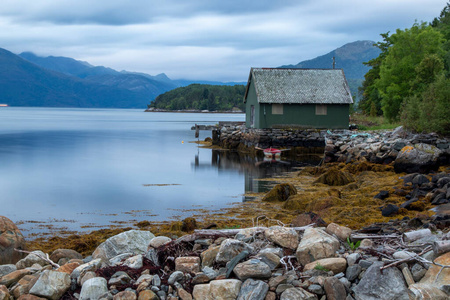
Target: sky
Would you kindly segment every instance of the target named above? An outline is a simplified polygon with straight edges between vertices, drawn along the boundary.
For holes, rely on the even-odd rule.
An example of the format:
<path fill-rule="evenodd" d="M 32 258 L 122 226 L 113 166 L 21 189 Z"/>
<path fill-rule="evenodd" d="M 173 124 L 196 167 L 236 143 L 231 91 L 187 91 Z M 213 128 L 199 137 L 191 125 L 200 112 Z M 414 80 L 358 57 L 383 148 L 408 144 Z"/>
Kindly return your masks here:
<path fill-rule="evenodd" d="M 325 54 L 348 43 L 360 40 L 380 41 L 380 34 L 410 27 L 416 22 L 431 22 L 443 10 L 448 0 L 238 0 L 106 0 L 0 0 L 0 47 L 17 54 L 28 50 L 40 56 L 64 56 L 115 69 L 147 73 L 153 76 L 163 72 L 171 79 L 230 81 L 246 81 L 251 67 L 275 67 L 288 64 L 293 64 Z"/>

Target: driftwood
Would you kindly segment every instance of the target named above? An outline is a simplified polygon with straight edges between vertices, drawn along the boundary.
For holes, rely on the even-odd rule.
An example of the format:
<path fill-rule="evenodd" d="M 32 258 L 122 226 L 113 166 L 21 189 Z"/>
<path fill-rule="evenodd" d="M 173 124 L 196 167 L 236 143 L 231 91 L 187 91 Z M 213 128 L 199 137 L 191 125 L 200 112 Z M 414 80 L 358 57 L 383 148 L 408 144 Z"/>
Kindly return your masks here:
<path fill-rule="evenodd" d="M 53 262 L 49 257 L 47 253 L 45 258 L 41 255 L 36 253 L 31 253 L 33 252 L 17 249 L 15 248 L 14 250 L 18 252 L 34 255 L 42 259 L 50 264 L 55 268 L 60 268 L 60 264 L 59 266 L 58 264 Z"/>
<path fill-rule="evenodd" d="M 429 228 L 426 229 L 422 229 L 414 231 L 412 231 L 404 233 L 404 238 L 406 242 L 412 242 L 422 238 L 428 236 L 432 234 Z"/>
<path fill-rule="evenodd" d="M 244 229 L 249 230 L 253 230 L 257 233 L 264 232 L 268 227 L 249 227 L 251 228 L 235 229 L 219 229 L 221 230 L 213 229 L 202 229 L 194 230 L 193 234 L 183 236 L 179 238 L 174 242 L 177 244 L 183 242 L 192 242 L 198 239 L 205 238 L 229 237 L 234 236 L 239 232 Z M 316 225 L 311 223 L 310 225 L 299 227 L 288 227 L 297 231 L 303 231 Z"/>
<path fill-rule="evenodd" d="M 433 251 L 437 256 L 443 254 L 447 252 L 450 252 L 450 240 L 445 240 L 441 241 L 435 241 L 432 246 L 433 250 Z"/>
<path fill-rule="evenodd" d="M 400 236 L 395 234 L 385 235 L 378 235 L 360 234 L 351 234 L 351 239 L 352 241 L 356 241 L 366 239 L 380 239 L 393 238 L 397 238 Z"/>
<path fill-rule="evenodd" d="M 422 261 L 424 260 L 420 258 L 420 256 L 432 250 L 431 247 L 426 247 L 421 253 L 412 255 L 409 257 L 404 259 L 398 260 L 392 263 L 387 265 L 380 268 L 381 271 L 390 267 L 396 266 L 403 263 L 413 260 L 418 260 Z M 428 262 L 431 263 L 432 265 L 432 262 Z"/>

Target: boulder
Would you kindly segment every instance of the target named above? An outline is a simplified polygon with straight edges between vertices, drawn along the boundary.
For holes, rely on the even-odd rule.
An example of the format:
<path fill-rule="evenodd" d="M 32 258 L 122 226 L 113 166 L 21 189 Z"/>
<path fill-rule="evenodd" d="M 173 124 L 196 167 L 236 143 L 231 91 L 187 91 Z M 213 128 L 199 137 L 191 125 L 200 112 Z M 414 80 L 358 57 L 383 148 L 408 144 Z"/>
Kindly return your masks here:
<path fill-rule="evenodd" d="M 12 272 L 17 270 L 15 264 L 6 264 L 4 265 L 0 265 L 0 277 L 1 277 Z"/>
<path fill-rule="evenodd" d="M 347 238 L 349 238 L 352 231 L 350 228 L 336 224 L 337 223 L 331 223 L 327 226 L 326 231 L 328 234 L 337 236 L 340 240 L 345 241 L 347 241 Z"/>
<path fill-rule="evenodd" d="M 222 300 L 235 299 L 238 297 L 239 293 L 242 283 L 240 280 L 234 279 L 228 279 L 224 280 L 214 280 L 210 282 L 210 299 L 218 300 Z M 202 297 L 197 299 L 203 299 Z"/>
<path fill-rule="evenodd" d="M 326 258 L 324 259 L 320 259 L 307 264 L 304 267 L 304 271 L 312 270 L 313 269 L 318 265 L 328 270 L 333 271 L 334 274 L 339 274 L 337 273 L 345 272 L 347 264 L 347 262 L 345 258 Z"/>
<path fill-rule="evenodd" d="M 268 284 L 260 280 L 247 279 L 241 286 L 237 300 L 264 300 L 269 288 Z"/>
<path fill-rule="evenodd" d="M 266 238 L 270 241 L 282 247 L 287 248 L 294 250 L 298 247 L 299 242 L 299 238 L 298 234 L 294 229 L 280 226 L 273 226 L 267 229 L 266 229 L 264 233 Z"/>
<path fill-rule="evenodd" d="M 212 247 L 206 250 L 201 253 L 201 260 L 202 268 L 206 266 L 211 267 L 215 261 L 216 257 L 219 252 L 220 248 L 220 246 L 214 246 L 216 247 Z"/>
<path fill-rule="evenodd" d="M 271 272 L 271 268 L 266 264 L 257 259 L 252 259 L 241 263 L 237 264 L 233 271 L 238 278 L 242 281 L 244 281 L 249 278 L 260 279 L 266 279 L 270 278 L 272 274 Z"/>
<path fill-rule="evenodd" d="M 119 234 L 112 237 L 108 239 L 97 247 L 97 249 L 93 252 L 92 257 L 95 259 L 99 258 L 103 259 L 108 260 L 120 254 L 125 253 L 142 254 L 146 254 L 148 246 L 151 240 L 155 237 L 152 233 L 148 231 L 131 230 Z"/>
<path fill-rule="evenodd" d="M 381 274 L 380 268 L 385 263 L 376 261 L 366 271 L 357 286 L 353 289 L 355 298 L 357 300 L 409 300 L 408 291 L 402 272 L 397 267 L 385 268 Z"/>
<path fill-rule="evenodd" d="M 23 253 L 15 251 L 14 249 L 18 249 L 25 250 L 25 240 L 22 234 L 16 225 L 9 219 L 3 216 L 0 216 L 0 265 L 7 264 L 14 264 L 25 256 Z"/>
<path fill-rule="evenodd" d="M 194 286 L 192 295 L 194 299 L 213 300 L 211 297 L 210 292 L 210 288 L 211 288 L 210 284 L 198 284 Z"/>
<path fill-rule="evenodd" d="M 439 166 L 438 159 L 442 152 L 443 151 L 434 146 L 429 144 L 420 143 L 413 146 L 406 146 L 402 148 L 394 162 L 394 168 L 395 172 L 399 173 L 403 172 L 410 173 L 420 172 L 418 173 L 428 173 L 431 171 L 436 171 Z"/>
<path fill-rule="evenodd" d="M 316 300 L 318 299 L 316 295 L 309 292 L 301 288 L 297 288 L 294 287 L 286 289 L 282 294 L 281 293 L 280 300 Z"/>
<path fill-rule="evenodd" d="M 219 262 L 225 263 L 231 260 L 240 253 L 245 250 L 251 253 L 254 251 L 253 247 L 241 241 L 234 239 L 226 239 L 222 242 L 216 257 L 216 261 Z"/>
<path fill-rule="evenodd" d="M 132 291 L 127 290 L 119 292 L 115 296 L 114 294 L 113 300 L 136 300 L 137 298 L 136 293 Z"/>
<path fill-rule="evenodd" d="M 46 260 L 42 259 L 46 257 L 45 253 L 39 250 L 30 253 L 24 258 L 18 261 L 16 264 L 17 269 L 22 269 L 30 267 L 35 264 L 40 264 L 38 265 L 44 266 L 49 264 Z"/>
<path fill-rule="evenodd" d="M 28 269 L 20 269 L 22 270 L 17 270 L 0 277 L 0 285 L 4 285 L 8 287 L 14 284 L 20 280 L 23 277 L 32 273 L 32 271 Z"/>
<path fill-rule="evenodd" d="M 53 251 L 51 255 L 50 254 L 50 259 L 54 262 L 61 265 L 60 260 L 62 259 L 66 259 L 67 261 L 71 259 L 83 259 L 83 257 L 81 254 L 74 250 L 70 249 L 58 249 L 54 251 Z"/>
<path fill-rule="evenodd" d="M 9 290 L 5 287 L 7 286 L 1 285 L 0 288 L 0 300 L 8 300 L 10 299 L 10 295 Z"/>
<path fill-rule="evenodd" d="M 262 201 L 269 202 L 277 202 L 286 201 L 289 197 L 289 196 L 297 194 L 297 189 L 291 184 L 285 183 L 283 184 L 278 184 L 267 193 L 262 199 Z"/>
<path fill-rule="evenodd" d="M 325 278 L 324 283 L 324 288 L 327 298 L 327 300 L 336 300 L 345 299 L 347 295 L 345 286 L 344 285 L 339 279 L 333 276 L 334 277 L 329 277 Z"/>
<path fill-rule="evenodd" d="M 194 256 L 190 256 L 192 257 L 179 257 L 175 259 L 175 268 L 178 272 L 179 271 L 191 273 L 196 273 L 200 272 L 200 257 Z"/>
<path fill-rule="evenodd" d="M 79 300 L 98 299 L 103 295 L 107 293 L 108 291 L 107 282 L 105 278 L 100 277 L 96 277 L 86 281 L 83 285 L 81 289 Z"/>
<path fill-rule="evenodd" d="M 433 284 L 439 286 L 450 285 L 450 268 L 442 268 L 437 265 L 431 265 L 430 267 L 423 277 L 420 282 L 422 284 Z M 450 251 L 440 256 L 435 259 L 434 262 L 443 265 L 450 265 Z"/>
<path fill-rule="evenodd" d="M 30 289 L 31 289 L 38 279 L 39 277 L 40 276 L 34 274 L 32 275 L 26 275 L 19 280 L 11 289 L 11 294 L 17 299 L 21 296 L 27 294 L 29 294 Z"/>
<path fill-rule="evenodd" d="M 36 282 L 30 290 L 29 293 L 37 296 L 53 300 L 60 299 L 61 297 L 70 287 L 71 282 L 69 274 L 50 270 L 45 270 L 41 274 Z"/>
<path fill-rule="evenodd" d="M 341 245 L 337 239 L 320 229 L 312 228 L 307 228 L 305 231 L 297 249 L 296 254 L 298 260 L 303 266 L 318 259 L 334 257 L 337 251 Z"/>

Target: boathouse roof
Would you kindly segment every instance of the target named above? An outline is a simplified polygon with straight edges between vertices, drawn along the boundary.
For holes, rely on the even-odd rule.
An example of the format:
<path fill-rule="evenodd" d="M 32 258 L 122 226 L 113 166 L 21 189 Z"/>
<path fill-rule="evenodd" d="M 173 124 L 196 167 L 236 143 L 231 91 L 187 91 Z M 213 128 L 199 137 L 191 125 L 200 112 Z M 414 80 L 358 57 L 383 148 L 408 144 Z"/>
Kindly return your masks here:
<path fill-rule="evenodd" d="M 253 82 L 256 92 L 258 103 L 295 104 L 349 104 L 353 103 L 349 87 L 342 69 L 299 69 L 277 68 L 251 68 L 244 98 L 244 101 L 246 101 L 251 82 Z"/>

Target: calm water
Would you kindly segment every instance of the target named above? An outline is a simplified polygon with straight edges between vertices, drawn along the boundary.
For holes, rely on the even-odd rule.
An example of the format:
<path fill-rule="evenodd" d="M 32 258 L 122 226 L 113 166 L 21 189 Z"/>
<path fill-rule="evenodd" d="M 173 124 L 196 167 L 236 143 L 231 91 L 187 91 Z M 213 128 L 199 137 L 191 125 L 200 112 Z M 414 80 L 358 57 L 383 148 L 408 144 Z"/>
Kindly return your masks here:
<path fill-rule="evenodd" d="M 26 108 L 0 108 L 0 213 L 16 222 L 25 235 L 33 233 L 51 233 L 61 229 L 77 230 L 89 230 L 110 225 L 127 226 L 141 220 L 158 221 L 180 219 L 193 214 L 189 209 L 220 209 L 234 202 L 245 201 L 243 194 L 247 191 L 260 191 L 265 187 L 253 180 L 291 169 L 291 163 L 270 164 L 228 152 L 221 152 L 198 148 L 197 144 L 189 142 L 196 140 L 190 128 L 195 124 L 214 124 L 220 121 L 244 121 L 244 114 L 207 114 L 145 113 L 141 110 Z M 212 135 L 210 131 L 200 131 L 200 140 Z"/>

